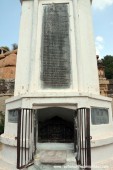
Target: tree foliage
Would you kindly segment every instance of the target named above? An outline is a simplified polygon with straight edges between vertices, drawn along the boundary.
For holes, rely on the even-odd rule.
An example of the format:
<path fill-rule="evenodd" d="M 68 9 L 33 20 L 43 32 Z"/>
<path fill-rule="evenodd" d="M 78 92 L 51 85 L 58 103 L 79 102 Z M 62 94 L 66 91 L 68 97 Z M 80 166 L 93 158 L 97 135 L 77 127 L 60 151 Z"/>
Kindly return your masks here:
<path fill-rule="evenodd" d="M 18 49 L 18 45 L 15 43 L 13 44 L 12 45 L 12 50 L 14 50 Z"/>
<path fill-rule="evenodd" d="M 113 56 L 109 55 L 106 55 L 102 60 L 103 62 L 104 67 L 105 65 L 105 75 L 107 79 L 113 79 Z"/>
<path fill-rule="evenodd" d="M 6 49 L 4 50 L 10 51 L 10 48 L 6 46 L 2 46 L 1 48 Z"/>

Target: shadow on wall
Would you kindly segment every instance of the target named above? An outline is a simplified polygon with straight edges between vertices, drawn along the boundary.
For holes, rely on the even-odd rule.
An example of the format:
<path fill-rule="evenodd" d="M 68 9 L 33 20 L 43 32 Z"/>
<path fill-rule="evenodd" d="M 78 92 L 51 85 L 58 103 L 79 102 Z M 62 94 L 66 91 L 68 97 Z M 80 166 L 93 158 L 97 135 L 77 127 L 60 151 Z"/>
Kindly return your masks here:
<path fill-rule="evenodd" d="M 4 134 L 4 124 L 5 116 L 4 112 L 0 111 L 0 136 L 3 132 Z"/>
<path fill-rule="evenodd" d="M 113 97 L 112 99 L 112 121 L 113 119 Z"/>

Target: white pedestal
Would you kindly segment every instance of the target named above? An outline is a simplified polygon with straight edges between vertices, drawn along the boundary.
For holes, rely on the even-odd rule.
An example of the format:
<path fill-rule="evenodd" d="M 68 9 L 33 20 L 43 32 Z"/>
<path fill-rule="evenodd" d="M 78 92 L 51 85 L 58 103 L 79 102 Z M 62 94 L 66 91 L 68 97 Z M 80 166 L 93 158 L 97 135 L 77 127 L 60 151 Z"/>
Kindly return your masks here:
<path fill-rule="evenodd" d="M 91 134 L 92 138 L 91 142 L 92 158 L 92 164 L 95 164 L 100 161 L 106 160 L 113 156 L 112 147 L 113 149 L 113 125 L 112 116 L 111 103 L 111 99 L 109 98 L 104 97 L 100 96 L 90 95 L 89 96 L 81 94 L 72 95 L 72 93 L 68 94 L 68 97 L 63 97 L 67 94 L 62 93 L 64 94 L 59 93 L 61 94 L 56 94 L 48 95 L 49 97 L 45 96 L 45 97 L 39 94 L 33 94 L 29 96 L 14 97 L 7 100 L 6 105 L 6 110 L 5 129 L 4 134 L 1 135 L 1 141 L 4 145 L 4 146 L 1 152 L 1 159 L 6 162 L 11 164 L 16 167 L 17 156 L 16 155 L 17 150 L 16 145 L 17 142 L 15 137 L 17 137 L 17 123 L 12 123 L 8 122 L 8 110 L 18 108 L 33 108 L 38 109 L 48 107 L 64 107 L 76 110 L 77 108 L 84 107 L 101 107 L 108 108 L 109 110 L 109 124 L 96 125 L 92 125 L 92 122 L 91 125 Z M 56 95 L 57 95 L 57 99 L 56 96 Z"/>

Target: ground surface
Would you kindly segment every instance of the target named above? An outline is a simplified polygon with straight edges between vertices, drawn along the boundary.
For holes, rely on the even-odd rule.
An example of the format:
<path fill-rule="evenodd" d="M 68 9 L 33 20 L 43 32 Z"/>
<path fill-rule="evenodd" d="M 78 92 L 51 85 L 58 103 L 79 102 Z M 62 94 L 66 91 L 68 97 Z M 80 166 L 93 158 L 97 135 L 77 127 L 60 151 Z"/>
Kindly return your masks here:
<path fill-rule="evenodd" d="M 103 161 L 99 162 L 95 165 L 92 165 L 92 170 L 113 170 L 113 158 Z M 14 166 L 5 162 L 0 159 L 0 170 L 16 170 L 16 168 L 14 168 Z M 28 168 L 23 169 L 26 170 L 40 170 L 40 168 L 43 168 L 43 170 L 51 170 L 51 169 L 50 167 L 46 165 L 46 166 L 43 167 L 42 165 L 42 167 L 37 165 L 37 163 L 38 163 L 36 159 L 38 158 L 36 156 L 35 161 L 35 166 L 32 166 Z M 65 165 L 65 169 L 67 170 L 71 170 L 76 169 L 78 170 L 78 167 L 75 168 L 74 166 L 74 168 L 70 167 L 68 167 L 69 165 L 66 167 Z M 62 168 L 61 168 L 56 165 L 55 167 L 54 165 L 54 169 L 53 167 L 52 170 L 60 170 L 58 169 L 62 170 Z M 2 145 L 0 142 L 0 152 L 2 148 Z M 41 154 L 43 157 L 43 159 L 46 155 Z M 64 151 L 63 155 L 64 153 L 64 157 L 66 156 Z M 50 155 L 54 153 L 53 152 L 51 153 L 50 154 Z M 58 155 L 59 157 L 60 152 Z M 58 159 L 57 161 L 59 161 Z M 4 166 L 5 164 L 5 168 Z M 71 158 L 71 155 L 70 156 Z M 50 158 L 49 159 L 50 161 Z M 74 164 L 75 166 L 75 163 Z"/>

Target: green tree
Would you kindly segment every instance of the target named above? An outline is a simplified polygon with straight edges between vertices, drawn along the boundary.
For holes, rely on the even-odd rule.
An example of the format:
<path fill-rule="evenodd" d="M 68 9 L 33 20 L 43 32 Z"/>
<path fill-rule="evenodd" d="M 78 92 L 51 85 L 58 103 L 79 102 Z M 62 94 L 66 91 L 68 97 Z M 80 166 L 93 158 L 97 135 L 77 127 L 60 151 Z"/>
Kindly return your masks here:
<path fill-rule="evenodd" d="M 113 56 L 109 55 L 106 55 L 102 60 L 103 62 L 104 67 L 105 65 L 105 75 L 107 79 L 113 79 Z"/>
<path fill-rule="evenodd" d="M 5 46 L 0 47 L 3 48 L 8 51 L 10 51 L 9 47 Z"/>
<path fill-rule="evenodd" d="M 12 50 L 14 50 L 18 49 L 18 45 L 15 43 L 13 44 L 12 45 Z"/>

